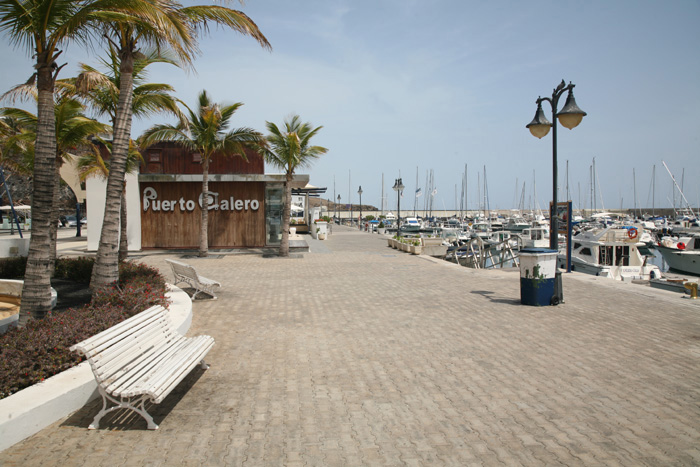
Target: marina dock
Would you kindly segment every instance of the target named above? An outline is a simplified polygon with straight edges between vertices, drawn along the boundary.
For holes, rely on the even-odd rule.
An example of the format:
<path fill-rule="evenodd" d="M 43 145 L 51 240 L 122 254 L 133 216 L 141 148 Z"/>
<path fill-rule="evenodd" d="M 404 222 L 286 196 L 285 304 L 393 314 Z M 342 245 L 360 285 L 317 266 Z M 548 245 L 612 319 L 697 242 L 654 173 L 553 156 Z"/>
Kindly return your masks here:
<path fill-rule="evenodd" d="M 325 242 L 305 237 L 310 251 L 284 259 L 248 250 L 211 251 L 208 258 L 187 257 L 186 262 L 223 285 L 216 301 L 195 300 L 191 335 L 209 334 L 217 341 L 208 358 L 209 370 L 193 372 L 164 402 L 152 409 L 159 431 L 147 431 L 142 418 L 120 412 L 104 417 L 100 430 L 86 430 L 101 403 L 95 400 L 79 411 L 0 453 L 0 466 L 59 465 L 283 465 L 287 466 L 432 465 L 700 465 L 700 302 L 669 291 L 577 273 L 563 274 L 564 303 L 555 307 L 521 306 L 518 270 L 473 270 L 432 257 L 403 254 L 387 246 L 386 237 L 336 225 Z M 182 259 L 178 252 L 160 250 L 139 252 L 134 259 L 159 268 L 168 280 L 173 280 L 165 259 Z M 72 241 L 66 253 L 80 252 L 79 244 Z"/>

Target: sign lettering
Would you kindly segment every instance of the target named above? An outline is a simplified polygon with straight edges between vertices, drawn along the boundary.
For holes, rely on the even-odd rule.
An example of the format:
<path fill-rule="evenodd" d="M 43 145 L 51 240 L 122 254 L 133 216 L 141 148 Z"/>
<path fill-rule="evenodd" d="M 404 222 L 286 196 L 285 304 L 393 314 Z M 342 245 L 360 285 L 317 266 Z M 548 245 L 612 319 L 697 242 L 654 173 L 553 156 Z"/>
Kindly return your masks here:
<path fill-rule="evenodd" d="M 154 212 L 172 212 L 178 209 L 183 212 L 186 211 L 193 211 L 197 205 L 201 209 L 204 203 L 204 194 L 200 194 L 199 198 L 196 203 L 194 200 L 186 200 L 182 197 L 175 200 L 159 200 L 156 190 L 152 187 L 146 187 L 143 192 L 142 204 L 144 212 L 151 210 Z M 208 210 L 235 211 L 245 211 L 249 210 L 256 211 L 260 208 L 260 204 L 259 200 L 241 199 L 236 199 L 232 196 L 227 199 L 223 199 L 219 200 L 219 193 L 215 192 L 207 192 Z"/>

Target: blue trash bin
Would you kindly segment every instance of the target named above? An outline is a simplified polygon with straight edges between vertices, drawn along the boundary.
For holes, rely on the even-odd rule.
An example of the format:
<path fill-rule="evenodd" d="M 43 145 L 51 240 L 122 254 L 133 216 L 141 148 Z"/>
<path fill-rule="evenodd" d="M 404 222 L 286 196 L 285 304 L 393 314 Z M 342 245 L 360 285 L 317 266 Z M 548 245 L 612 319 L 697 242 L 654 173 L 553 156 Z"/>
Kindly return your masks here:
<path fill-rule="evenodd" d="M 520 282 L 521 304 L 533 306 L 547 306 L 551 305 L 555 289 L 557 250 L 542 248 L 527 248 L 520 251 Z"/>

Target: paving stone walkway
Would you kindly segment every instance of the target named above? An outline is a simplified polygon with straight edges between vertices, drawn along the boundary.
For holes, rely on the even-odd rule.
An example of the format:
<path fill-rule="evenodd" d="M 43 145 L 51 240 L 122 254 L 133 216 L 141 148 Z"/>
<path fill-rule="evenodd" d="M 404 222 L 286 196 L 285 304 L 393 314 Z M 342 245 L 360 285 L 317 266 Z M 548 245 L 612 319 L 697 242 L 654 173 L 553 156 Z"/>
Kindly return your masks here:
<path fill-rule="evenodd" d="M 208 333 L 216 338 L 207 371 L 196 370 L 164 403 L 151 410 L 161 430 L 149 432 L 141 418 L 118 413 L 104 418 L 99 431 L 85 429 L 98 409 L 96 402 L 0 454 L 0 466 L 62 465 L 109 466 L 183 465 L 310 466 L 417 465 L 700 465 L 700 305 L 673 293 L 576 274 L 564 275 L 565 303 L 557 307 L 520 306 L 518 271 L 477 271 L 392 250 L 381 237 L 336 226 L 326 242 L 309 241 L 312 252 L 288 260 L 241 252 L 208 259 L 187 259 L 204 275 L 224 283 L 217 301 L 195 301 L 192 334 Z M 178 256 L 157 252 L 140 258 L 171 276 L 164 259 Z"/>

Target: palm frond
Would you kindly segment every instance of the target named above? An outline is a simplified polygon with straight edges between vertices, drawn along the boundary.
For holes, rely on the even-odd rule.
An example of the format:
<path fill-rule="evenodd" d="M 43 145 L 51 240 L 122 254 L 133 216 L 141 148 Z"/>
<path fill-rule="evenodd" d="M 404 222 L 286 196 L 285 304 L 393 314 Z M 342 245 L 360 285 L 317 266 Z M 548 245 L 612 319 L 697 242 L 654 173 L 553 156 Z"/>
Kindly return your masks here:
<path fill-rule="evenodd" d="M 13 87 L 9 90 L 0 96 L 0 100 L 6 101 L 12 105 L 16 104 L 17 102 L 36 101 L 38 97 L 38 92 L 35 83 L 24 83 Z"/>
<path fill-rule="evenodd" d="M 182 8 L 180 11 L 187 16 L 198 31 L 208 32 L 210 23 L 226 26 L 244 35 L 254 38 L 264 49 L 273 50 L 266 37 L 261 32 L 255 22 L 241 11 L 230 9 L 222 6 L 212 5 L 199 5 Z"/>

